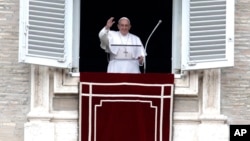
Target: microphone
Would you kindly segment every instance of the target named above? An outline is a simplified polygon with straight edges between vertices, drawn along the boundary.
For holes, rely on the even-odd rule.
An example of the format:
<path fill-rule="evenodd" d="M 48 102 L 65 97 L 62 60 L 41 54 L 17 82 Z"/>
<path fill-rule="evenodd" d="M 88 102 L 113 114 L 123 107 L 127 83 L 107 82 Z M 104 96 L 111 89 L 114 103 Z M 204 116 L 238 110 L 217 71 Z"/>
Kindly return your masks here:
<path fill-rule="evenodd" d="M 147 46 L 150 39 L 153 34 L 158 27 L 162 22 L 162 20 L 159 20 L 157 24 L 152 31 L 147 40 L 145 46 L 145 51 L 146 53 Z M 144 62 L 144 73 L 146 73 L 146 57 L 145 55 Z"/>

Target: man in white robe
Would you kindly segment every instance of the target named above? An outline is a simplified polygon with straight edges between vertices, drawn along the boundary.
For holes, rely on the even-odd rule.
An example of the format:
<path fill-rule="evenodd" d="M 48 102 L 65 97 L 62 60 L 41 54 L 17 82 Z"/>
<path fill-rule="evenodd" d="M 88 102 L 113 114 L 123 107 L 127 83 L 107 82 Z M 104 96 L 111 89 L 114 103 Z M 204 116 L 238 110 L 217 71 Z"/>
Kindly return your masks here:
<path fill-rule="evenodd" d="M 105 50 L 110 56 L 110 58 L 107 70 L 108 73 L 140 73 L 140 69 L 139 66 L 142 66 L 146 55 L 146 53 L 142 43 L 139 37 L 133 34 L 129 33 L 129 31 L 131 27 L 130 21 L 128 18 L 124 17 L 120 18 L 118 22 L 118 27 L 119 31 L 115 31 L 111 30 L 110 29 L 115 22 L 113 17 L 111 17 L 107 22 L 105 27 L 99 32 L 99 36 L 101 43 L 101 48 Z"/>

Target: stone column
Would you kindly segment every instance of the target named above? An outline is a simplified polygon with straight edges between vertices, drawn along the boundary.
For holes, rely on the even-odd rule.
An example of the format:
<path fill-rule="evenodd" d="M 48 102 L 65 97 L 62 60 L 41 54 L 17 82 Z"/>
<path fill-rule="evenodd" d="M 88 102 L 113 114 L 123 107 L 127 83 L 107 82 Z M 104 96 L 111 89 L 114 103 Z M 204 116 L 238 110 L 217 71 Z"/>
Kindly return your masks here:
<path fill-rule="evenodd" d="M 49 121 L 52 119 L 52 115 L 50 113 L 50 82 L 50 72 L 49 67 L 43 66 L 32 65 L 31 68 L 31 92 L 30 111 L 28 115 L 27 114 L 28 121 L 25 125 L 24 141 L 54 141 L 54 124 Z"/>
<path fill-rule="evenodd" d="M 220 99 L 221 73 L 220 69 L 211 69 L 207 70 L 204 70 L 203 77 L 203 84 L 201 100 L 201 111 L 200 120 L 201 122 L 199 126 L 198 139 L 200 141 L 212 141 L 210 140 L 217 141 L 228 141 L 229 139 L 229 128 L 226 122 L 227 121 L 227 117 L 223 115 L 221 115 L 220 110 L 220 105 L 221 101 Z"/>

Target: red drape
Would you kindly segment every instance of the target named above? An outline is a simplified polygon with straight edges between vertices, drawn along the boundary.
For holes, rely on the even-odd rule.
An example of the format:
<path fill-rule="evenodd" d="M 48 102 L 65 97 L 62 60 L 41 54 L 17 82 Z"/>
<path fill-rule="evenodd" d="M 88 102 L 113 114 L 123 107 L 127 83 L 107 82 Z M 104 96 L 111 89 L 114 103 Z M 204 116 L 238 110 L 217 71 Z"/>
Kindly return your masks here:
<path fill-rule="evenodd" d="M 172 110 L 173 88 L 174 78 L 172 74 L 118 74 L 96 73 L 81 73 L 80 80 L 81 80 L 80 89 L 80 131 L 81 141 L 169 141 L 171 137 Z"/>

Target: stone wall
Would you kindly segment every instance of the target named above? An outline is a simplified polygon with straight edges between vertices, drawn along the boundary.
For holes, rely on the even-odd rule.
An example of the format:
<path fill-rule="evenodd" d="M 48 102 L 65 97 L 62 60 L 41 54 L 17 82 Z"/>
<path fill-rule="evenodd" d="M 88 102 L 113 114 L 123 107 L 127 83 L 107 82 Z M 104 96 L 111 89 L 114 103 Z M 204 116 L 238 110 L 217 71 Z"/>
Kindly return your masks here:
<path fill-rule="evenodd" d="M 0 141 L 23 141 L 24 131 L 24 124 L 27 120 L 26 116 L 29 110 L 30 82 L 30 69 L 29 65 L 22 64 L 18 63 L 18 55 L 19 21 L 19 0 L 0 0 Z"/>
<path fill-rule="evenodd" d="M 232 68 L 228 68 L 222 69 L 222 77 L 221 84 L 222 82 L 221 91 L 221 102 L 222 114 L 228 116 L 228 124 L 250 124 L 250 8 L 249 10 L 250 4 L 250 0 L 235 0 L 235 58 L 235 66 Z"/>

